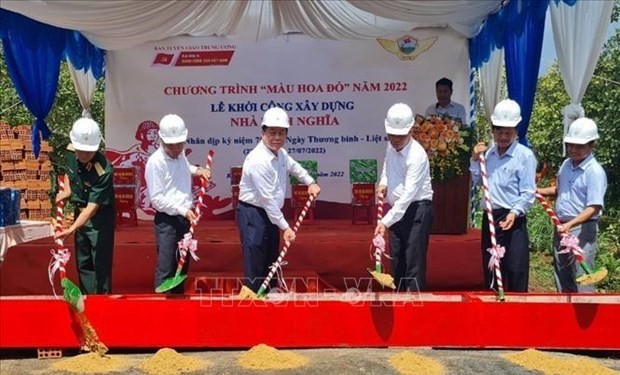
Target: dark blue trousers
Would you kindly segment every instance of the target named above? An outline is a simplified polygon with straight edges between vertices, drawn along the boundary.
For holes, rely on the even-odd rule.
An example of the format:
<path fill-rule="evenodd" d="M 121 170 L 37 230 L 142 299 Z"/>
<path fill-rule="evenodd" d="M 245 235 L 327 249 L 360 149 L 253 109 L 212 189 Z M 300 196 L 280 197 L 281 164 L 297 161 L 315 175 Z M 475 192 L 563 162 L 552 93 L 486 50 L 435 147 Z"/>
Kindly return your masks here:
<path fill-rule="evenodd" d="M 244 202 L 240 201 L 237 207 L 236 216 L 237 225 L 239 230 L 242 248 L 244 265 L 245 285 L 255 292 L 257 292 L 269 271 L 269 267 L 277 260 L 279 254 L 280 232 L 279 228 L 275 225 L 271 223 L 264 209 Z M 271 280 L 270 287 L 273 287 L 278 283 L 275 277 Z"/>
<path fill-rule="evenodd" d="M 425 199 L 425 201 L 415 201 L 410 204 L 401 220 L 394 224 L 389 228 L 390 234 L 390 246 L 393 259 L 392 261 L 394 282 L 399 291 L 421 291 L 426 289 L 426 275 L 427 253 L 429 241 L 430 231 L 433 219 L 432 202 Z"/>
<path fill-rule="evenodd" d="M 528 292 L 529 274 L 529 239 L 527 229 L 526 217 L 517 217 L 513 225 L 509 230 L 505 231 L 500 228 L 499 223 L 504 220 L 510 210 L 501 208 L 493 210 L 493 218 L 495 222 L 496 239 L 498 244 L 505 247 L 505 252 L 504 256 L 500 261 L 500 268 L 502 275 L 504 290 L 508 292 Z M 495 273 L 487 267 L 492 255 L 486 250 L 491 247 L 490 233 L 486 211 L 483 215 L 482 232 L 482 253 L 483 269 L 486 288 L 490 288 Z M 493 287 L 497 288 L 496 281 Z"/>
<path fill-rule="evenodd" d="M 166 279 L 175 276 L 177 265 L 177 255 L 178 243 L 189 230 L 190 224 L 186 218 L 179 215 L 175 216 L 171 216 L 165 213 L 157 212 L 154 219 L 156 244 L 157 246 L 157 263 L 155 273 L 155 289 Z M 167 292 L 167 294 L 184 294 L 184 282 Z M 188 253 L 182 272 L 182 273 L 187 274 L 191 257 Z"/>

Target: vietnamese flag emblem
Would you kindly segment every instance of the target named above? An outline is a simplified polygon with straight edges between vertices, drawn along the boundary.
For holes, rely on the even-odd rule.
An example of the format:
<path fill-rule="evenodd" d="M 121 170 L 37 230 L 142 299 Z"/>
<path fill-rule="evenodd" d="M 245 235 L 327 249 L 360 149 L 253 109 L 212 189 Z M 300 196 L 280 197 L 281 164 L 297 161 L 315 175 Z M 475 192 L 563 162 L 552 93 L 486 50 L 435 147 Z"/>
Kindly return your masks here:
<path fill-rule="evenodd" d="M 169 65 L 171 64 L 174 57 L 174 54 L 158 53 L 155 57 L 154 62 L 153 60 L 153 65 Z"/>

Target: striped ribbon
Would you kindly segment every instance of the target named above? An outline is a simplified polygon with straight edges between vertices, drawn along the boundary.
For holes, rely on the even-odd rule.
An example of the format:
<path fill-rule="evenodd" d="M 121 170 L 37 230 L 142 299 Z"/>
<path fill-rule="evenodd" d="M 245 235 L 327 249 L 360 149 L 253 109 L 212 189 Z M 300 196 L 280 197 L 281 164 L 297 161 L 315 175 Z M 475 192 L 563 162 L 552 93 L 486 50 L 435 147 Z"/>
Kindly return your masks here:
<path fill-rule="evenodd" d="M 375 245 L 374 257 L 376 269 L 382 268 L 381 256 L 384 251 L 385 247 L 385 242 L 383 242 L 383 247 L 377 246 L 381 244 L 379 243 L 375 244 L 373 239 L 373 245 Z M 380 193 L 377 197 L 377 223 L 382 219 L 383 215 L 383 195 Z"/>
<path fill-rule="evenodd" d="M 473 133 L 475 130 L 475 104 L 476 100 L 475 91 L 475 75 L 476 69 L 472 67 L 470 70 L 470 77 L 469 96 L 470 110 L 469 114 L 470 124 L 470 128 Z M 476 185 L 472 182 L 470 193 L 470 199 L 471 203 L 470 210 L 470 219 L 473 227 L 475 220 L 475 214 L 477 205 L 476 192 Z"/>
<path fill-rule="evenodd" d="M 190 229 L 178 243 L 178 261 L 177 272 L 181 271 L 186 261 L 188 252 L 192 258 L 196 261 L 200 259 L 197 255 L 197 240 L 193 238 L 195 228 L 203 213 L 203 209 L 206 207 L 204 203 L 204 198 L 206 195 L 206 179 L 200 177 L 200 188 L 198 196 L 198 202 L 195 207 L 196 219 L 190 223 Z M 213 158 L 215 153 L 212 149 L 208 151 L 206 163 L 206 168 L 210 170 L 212 169 Z"/>
<path fill-rule="evenodd" d="M 51 250 L 52 257 L 51 258 L 48 267 L 48 277 L 54 296 L 58 297 L 55 291 L 54 279 L 54 275 L 58 272 L 61 279 L 66 278 L 66 265 L 70 259 L 71 254 L 68 248 L 64 247 L 64 241 L 61 237 L 55 240 L 56 248 Z M 60 233 L 63 229 L 63 222 L 65 201 L 63 200 L 56 203 L 56 223 L 54 229 L 55 233 Z M 64 179 L 61 175 L 58 179 L 59 193 L 64 192 L 65 188 Z"/>
<path fill-rule="evenodd" d="M 270 270 L 267 276 L 263 282 L 259 290 L 266 291 L 270 282 L 276 273 L 277 272 L 282 275 L 282 270 L 283 260 L 291 244 L 290 242 L 286 241 L 284 246 L 281 251 L 276 261 L 270 266 Z M 296 233 L 310 208 L 312 203 L 315 198 L 313 195 L 309 195 L 308 199 L 299 216 L 293 228 L 293 232 Z M 282 277 L 278 281 L 283 289 L 287 290 L 287 287 Z"/>
<path fill-rule="evenodd" d="M 562 224 L 557 216 L 545 198 L 540 194 L 536 192 L 536 197 L 539 202 L 543 207 L 545 211 L 550 217 L 561 237 L 560 245 L 566 249 L 559 252 L 561 254 L 571 252 L 575 258 L 579 262 L 583 262 L 584 258 L 584 254 L 583 251 L 579 245 L 579 241 L 577 237 L 573 234 L 564 230 Z"/>
<path fill-rule="evenodd" d="M 484 153 L 480 153 L 480 163 L 484 194 L 487 217 L 489 225 L 490 236 L 492 247 L 486 250 L 492 255 L 488 265 L 489 269 L 494 272 L 494 279 L 491 284 L 491 288 L 493 288 L 494 282 L 497 282 L 498 292 L 501 299 L 504 295 L 503 281 L 500 266 L 500 259 L 504 256 L 505 248 L 497 244 L 494 220 L 487 173 Z"/>

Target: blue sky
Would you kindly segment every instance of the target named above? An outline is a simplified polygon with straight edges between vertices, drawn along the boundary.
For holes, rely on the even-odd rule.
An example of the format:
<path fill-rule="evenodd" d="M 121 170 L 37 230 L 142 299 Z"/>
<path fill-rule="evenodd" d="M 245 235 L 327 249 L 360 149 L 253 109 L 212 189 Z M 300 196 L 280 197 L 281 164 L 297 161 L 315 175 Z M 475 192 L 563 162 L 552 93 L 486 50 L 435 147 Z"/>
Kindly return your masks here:
<path fill-rule="evenodd" d="M 539 75 L 540 76 L 544 75 L 548 69 L 552 64 L 556 58 L 556 53 L 553 39 L 551 22 L 550 20 L 551 18 L 548 12 L 546 19 L 544 40 L 543 41 L 543 45 Z M 620 22 L 616 22 L 609 25 L 608 32 L 608 38 L 613 34 L 614 30 L 620 27 Z"/>

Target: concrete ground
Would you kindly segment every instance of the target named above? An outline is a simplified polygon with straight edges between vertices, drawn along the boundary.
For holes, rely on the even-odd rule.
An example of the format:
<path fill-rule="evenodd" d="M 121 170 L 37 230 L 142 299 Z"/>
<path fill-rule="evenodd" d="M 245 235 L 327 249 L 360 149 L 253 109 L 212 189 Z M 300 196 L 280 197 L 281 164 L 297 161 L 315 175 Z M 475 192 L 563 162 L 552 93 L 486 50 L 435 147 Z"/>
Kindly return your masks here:
<path fill-rule="evenodd" d="M 180 352 L 184 355 L 201 359 L 210 362 L 210 367 L 192 373 L 197 374 L 269 374 L 273 373 L 285 375 L 291 374 L 318 375 L 336 374 L 340 375 L 349 374 L 402 374 L 390 365 L 389 359 L 392 355 L 407 351 L 438 361 L 444 366 L 446 374 L 542 374 L 544 371 L 528 370 L 501 357 L 502 354 L 520 352 L 504 350 L 457 350 L 422 348 L 371 348 L 353 349 L 344 348 L 340 349 L 318 349 L 294 350 L 294 352 L 308 358 L 310 362 L 305 367 L 287 370 L 250 370 L 240 367 L 236 360 L 247 351 L 224 351 Z M 55 372 L 50 367 L 55 363 L 78 353 L 72 352 L 64 352 L 65 358 L 38 360 L 34 351 L 9 352 L 0 351 L 0 375 L 27 374 L 70 374 L 66 372 Z M 599 352 L 565 353 L 555 351 L 546 353 L 563 360 L 588 358 L 603 366 L 601 372 L 620 374 L 620 353 Z M 109 355 L 122 357 L 126 364 L 122 370 L 109 374 L 145 374 L 138 367 L 155 352 L 132 353 L 115 351 Z M 577 374 L 584 373 L 578 368 L 574 368 L 575 372 L 565 372 Z M 591 372 L 583 375 L 595 375 Z"/>

